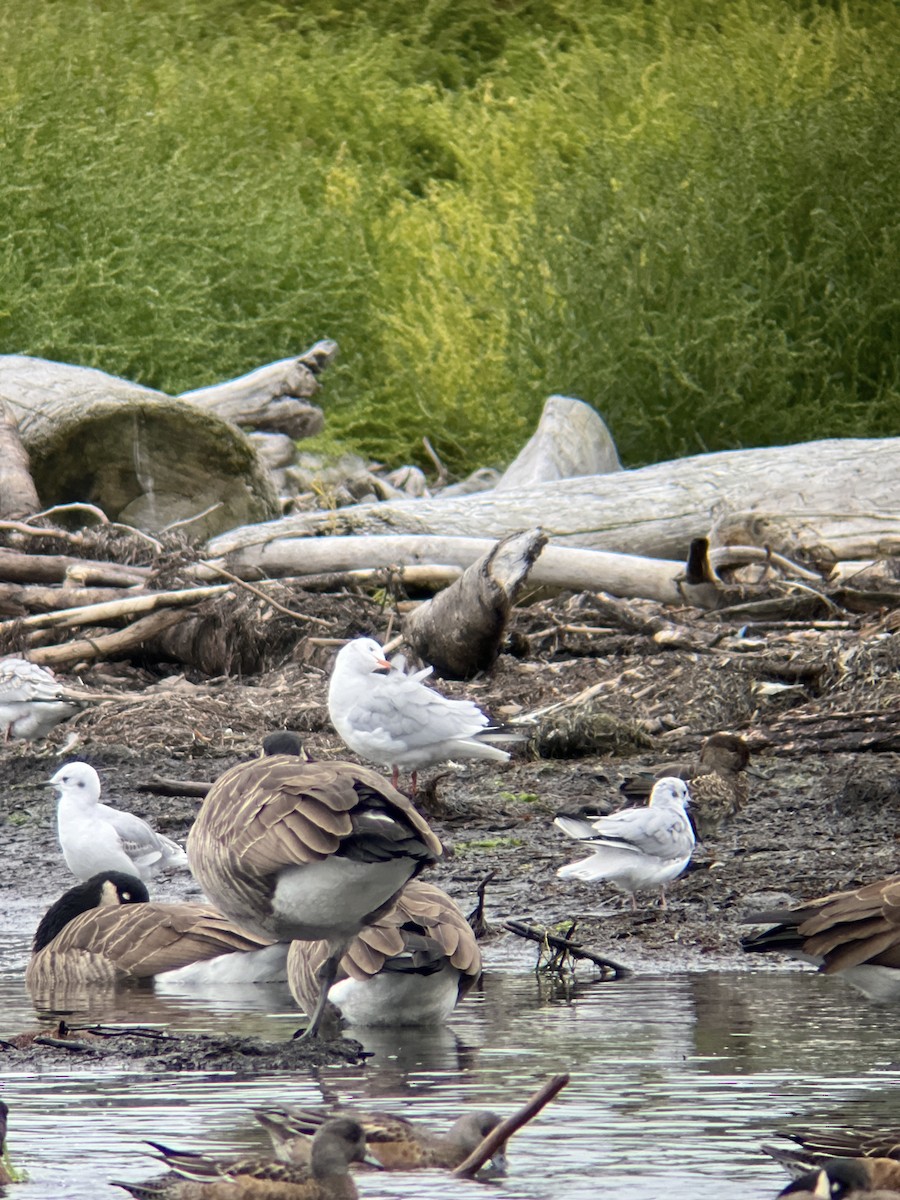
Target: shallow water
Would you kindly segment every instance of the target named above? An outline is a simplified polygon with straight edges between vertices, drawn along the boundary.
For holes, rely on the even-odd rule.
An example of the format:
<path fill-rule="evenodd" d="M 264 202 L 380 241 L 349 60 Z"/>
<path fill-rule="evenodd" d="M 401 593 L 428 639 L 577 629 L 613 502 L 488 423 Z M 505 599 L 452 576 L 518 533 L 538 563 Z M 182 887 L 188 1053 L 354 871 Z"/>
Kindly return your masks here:
<path fill-rule="evenodd" d="M 900 1049 L 895 1042 L 896 1009 L 874 1006 L 840 983 L 801 971 L 644 976 L 581 988 L 572 1003 L 551 996 L 545 983 L 519 965 L 489 963 L 482 991 L 462 1005 L 450 1027 L 432 1035 L 385 1031 L 359 1037 L 375 1056 L 362 1066 L 324 1068 L 312 1076 L 260 1075 L 251 1079 L 201 1073 L 128 1074 L 78 1065 L 67 1072 L 12 1073 L 0 1057 L 0 1095 L 11 1106 L 10 1137 L 14 1160 L 31 1174 L 22 1200 L 80 1200 L 121 1193 L 105 1189 L 110 1178 L 144 1179 L 158 1172 L 141 1153 L 145 1137 L 180 1147 L 227 1153 L 265 1147 L 248 1109 L 266 1101 L 360 1103 L 446 1123 L 467 1103 L 511 1113 L 550 1075 L 569 1070 L 572 1082 L 510 1145 L 509 1176 L 489 1189 L 436 1173 L 366 1175 L 359 1186 L 364 1198 L 419 1197 L 428 1200 L 489 1194 L 498 1200 L 522 1197 L 617 1198 L 656 1200 L 664 1196 L 719 1200 L 722 1194 L 773 1197 L 787 1178 L 758 1151 L 783 1119 L 800 1113 L 813 1125 L 851 1103 L 854 1119 L 900 1123 Z M 255 988 L 220 996 L 214 1007 L 189 997 L 123 992 L 106 1021 L 164 1022 L 174 1030 L 240 1032 L 276 1038 L 288 1036 L 300 1023 L 285 990 Z M 20 979 L 26 944 L 17 938 L 0 944 L 0 1037 L 33 1026 L 36 1019 Z"/>

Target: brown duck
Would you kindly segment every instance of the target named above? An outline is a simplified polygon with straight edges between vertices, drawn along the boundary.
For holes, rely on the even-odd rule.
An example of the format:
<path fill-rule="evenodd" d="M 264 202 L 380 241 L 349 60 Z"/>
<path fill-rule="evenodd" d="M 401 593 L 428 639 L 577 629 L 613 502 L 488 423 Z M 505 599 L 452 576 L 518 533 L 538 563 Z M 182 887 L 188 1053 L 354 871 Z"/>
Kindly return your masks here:
<path fill-rule="evenodd" d="M 352 1117 L 364 1128 L 370 1154 L 386 1170 L 412 1170 L 428 1168 L 453 1169 L 465 1160 L 502 1120 L 498 1115 L 490 1111 L 474 1110 L 461 1115 L 445 1133 L 394 1114 L 379 1112 L 353 1112 Z M 309 1157 L 312 1137 L 328 1118 L 327 1111 L 286 1106 L 266 1106 L 253 1113 L 269 1134 L 277 1157 L 283 1161 L 304 1163 Z M 493 1154 L 491 1162 L 494 1172 L 503 1173 L 506 1168 L 505 1145 Z"/>
<path fill-rule="evenodd" d="M 892 1159 L 870 1158 L 836 1158 L 829 1160 L 819 1168 L 799 1177 L 780 1192 L 778 1196 L 790 1196 L 795 1200 L 810 1196 L 816 1200 L 896 1200 L 900 1193 L 900 1164 Z"/>
<path fill-rule="evenodd" d="M 174 1151 L 152 1142 L 160 1160 L 174 1173 L 141 1185 L 112 1180 L 138 1200 L 357 1200 L 358 1192 L 349 1171 L 350 1163 L 367 1161 L 365 1135 L 358 1123 L 344 1117 L 324 1122 L 313 1138 L 307 1163 L 298 1165 L 256 1157 L 248 1157 L 224 1162 L 193 1153 Z"/>

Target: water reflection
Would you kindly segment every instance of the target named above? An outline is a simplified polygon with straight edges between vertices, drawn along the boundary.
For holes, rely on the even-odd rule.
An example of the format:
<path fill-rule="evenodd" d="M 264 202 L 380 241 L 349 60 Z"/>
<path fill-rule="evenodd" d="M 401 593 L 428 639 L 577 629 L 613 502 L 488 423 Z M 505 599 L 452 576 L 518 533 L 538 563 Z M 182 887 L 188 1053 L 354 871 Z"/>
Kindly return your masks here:
<path fill-rule="evenodd" d="M 757 1146 L 793 1114 L 805 1114 L 810 1125 L 849 1104 L 856 1122 L 888 1119 L 898 1094 L 893 1008 L 873 1006 L 842 984 L 806 972 L 720 973 L 645 976 L 581 989 L 570 1004 L 527 971 L 488 970 L 482 988 L 459 1011 L 452 1025 L 436 1034 L 374 1030 L 359 1037 L 373 1057 L 363 1065 L 330 1067 L 304 1076 L 259 1076 L 238 1080 L 211 1074 L 127 1075 L 74 1061 L 68 1073 L 15 1074 L 0 1057 L 0 1093 L 12 1108 L 12 1149 L 33 1175 L 27 1200 L 94 1199 L 110 1176 L 134 1179 L 155 1174 L 153 1163 L 141 1161 L 140 1142 L 146 1138 L 209 1150 L 241 1150 L 265 1146 L 248 1110 L 258 1103 L 339 1101 L 381 1107 L 445 1123 L 466 1103 L 510 1112 L 552 1073 L 571 1071 L 571 1084 L 512 1144 L 509 1178 L 491 1188 L 496 1200 L 524 1197 L 624 1197 L 653 1200 L 664 1194 L 719 1200 L 723 1189 L 762 1197 L 773 1195 L 784 1182 L 780 1169 L 763 1158 Z M 220 994 L 213 1006 L 186 995 L 119 992 L 104 1020 L 165 1023 L 173 1029 L 238 1031 L 276 1038 L 288 1036 L 299 1023 L 288 996 L 278 989 L 242 989 L 235 995 Z M 368 1197 L 413 1196 L 422 1200 L 485 1195 L 482 1187 L 422 1172 L 414 1176 L 366 1177 L 360 1190 Z M 21 983 L 21 964 L 0 975 L 0 1034 L 35 1026 L 35 1016 Z M 59 1146 L 66 1147 L 67 1163 L 56 1162 Z"/>

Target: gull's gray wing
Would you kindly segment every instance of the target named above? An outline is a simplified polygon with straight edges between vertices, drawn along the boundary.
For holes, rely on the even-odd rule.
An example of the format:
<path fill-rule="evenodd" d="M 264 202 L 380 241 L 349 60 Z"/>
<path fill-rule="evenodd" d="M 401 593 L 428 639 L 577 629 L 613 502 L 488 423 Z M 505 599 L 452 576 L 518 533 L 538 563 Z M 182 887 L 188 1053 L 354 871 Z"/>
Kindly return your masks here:
<path fill-rule="evenodd" d="M 62 699 L 61 686 L 51 673 L 38 665 L 19 658 L 8 658 L 0 661 L 0 703 L 21 703 L 54 701 Z"/>
<path fill-rule="evenodd" d="M 104 817 L 115 829 L 122 841 L 125 852 L 138 866 L 150 866 L 163 858 L 183 856 L 183 851 L 175 842 L 158 833 L 142 819 L 132 814 L 102 804 L 98 806 Z"/>
<path fill-rule="evenodd" d="M 589 845 L 608 845 L 664 859 L 680 857 L 689 853 L 694 843 L 694 839 L 690 824 L 682 810 L 657 806 L 642 808 L 630 808 L 593 821 L 594 835 L 585 841 Z"/>
<path fill-rule="evenodd" d="M 425 686 L 412 677 L 393 673 L 376 681 L 369 692 L 347 711 L 346 719 L 358 732 L 376 736 L 382 732 L 388 741 L 400 744 L 409 749 L 423 748 L 440 743 L 467 738 L 484 729 L 490 721 L 472 701 L 450 699 Z"/>

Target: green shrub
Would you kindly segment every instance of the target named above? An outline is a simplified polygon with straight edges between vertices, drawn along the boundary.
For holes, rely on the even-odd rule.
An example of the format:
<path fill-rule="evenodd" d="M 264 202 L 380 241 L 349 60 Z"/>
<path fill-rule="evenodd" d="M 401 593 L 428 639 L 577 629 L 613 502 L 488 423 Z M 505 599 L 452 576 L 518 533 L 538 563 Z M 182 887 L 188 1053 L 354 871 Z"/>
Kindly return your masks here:
<path fill-rule="evenodd" d="M 736 3 L 567 0 L 392 0 L 387 4 L 144 0 L 29 3 L 11 0 L 0 10 L 0 206 L 0 349 L 92 365 L 174 392 L 231 376 L 333 336 L 343 352 L 322 393 L 331 435 L 385 461 L 423 460 L 423 434 L 455 471 L 508 460 L 526 437 L 551 391 L 581 396 L 606 417 L 626 462 L 637 463 L 700 450 L 828 436 L 897 434 L 900 414 L 898 287 L 898 11 L 892 0 L 847 5 L 781 0 Z"/>

